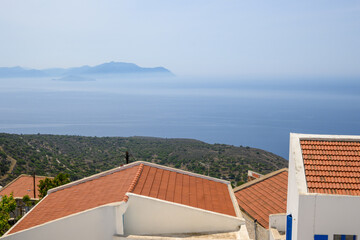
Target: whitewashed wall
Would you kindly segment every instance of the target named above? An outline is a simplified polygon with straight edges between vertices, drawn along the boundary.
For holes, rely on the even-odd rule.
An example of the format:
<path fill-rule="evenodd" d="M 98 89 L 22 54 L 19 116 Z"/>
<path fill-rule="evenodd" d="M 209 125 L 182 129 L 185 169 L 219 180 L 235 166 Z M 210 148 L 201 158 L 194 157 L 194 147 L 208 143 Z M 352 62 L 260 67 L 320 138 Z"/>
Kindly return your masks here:
<path fill-rule="evenodd" d="M 142 234 L 153 235 L 160 234 L 206 232 L 237 231 L 244 222 L 244 220 L 239 218 L 211 212 L 178 204 L 147 197 L 141 196 L 134 194 L 128 194 L 129 198 L 128 203 L 128 207 L 124 215 L 124 226 L 125 234 Z"/>
<path fill-rule="evenodd" d="M 297 134 L 291 133 L 290 136 L 289 162 L 288 179 L 288 184 L 287 207 L 287 214 L 291 214 L 293 219 L 292 224 L 292 239 L 294 240 L 298 239 L 296 237 L 299 231 L 298 227 L 299 221 L 299 194 L 307 194 L 308 191 L 305 176 L 305 171 L 303 162 L 302 157 L 302 153 L 300 145 L 300 138 L 303 134 Z M 298 240 L 303 240 L 302 238 Z"/>
<path fill-rule="evenodd" d="M 116 222 L 118 222 L 115 217 L 115 206 L 104 206 L 73 215 L 47 223 L 30 229 L 12 234 L 1 238 L 5 240 L 43 240 L 78 240 L 82 239 L 91 240 L 111 240 L 116 230 Z"/>
<path fill-rule="evenodd" d="M 271 214 L 269 217 L 269 228 L 275 228 L 279 231 L 284 232 L 286 231 L 286 214 L 282 213 L 278 213 L 280 214 Z"/>
<path fill-rule="evenodd" d="M 123 202 L 106 205 L 62 218 L 22 231 L 2 237 L 1 239 L 12 240 L 24 240 L 28 239 L 45 240 L 81 240 L 112 240 L 114 235 L 131 234 L 142 234 L 151 235 L 173 233 L 203 233 L 219 232 L 238 231 L 241 225 L 244 225 L 244 219 L 221 214 L 160 200 L 128 193 L 129 199 L 127 203 Z M 247 235 L 247 230 L 242 233 Z"/>
<path fill-rule="evenodd" d="M 300 195 L 299 204 L 298 236 L 293 240 L 313 239 L 315 234 L 324 234 L 329 236 L 329 240 L 333 240 L 333 235 L 337 234 L 356 235 L 360 238 L 360 197 L 356 196 L 330 195 L 320 194 L 310 194 L 306 195 Z"/>
<path fill-rule="evenodd" d="M 242 215 L 245 220 L 246 226 L 249 236 L 249 238 L 254 239 L 252 240 L 268 240 L 269 238 L 269 230 L 263 227 L 258 223 L 257 222 L 255 226 L 254 219 L 252 218 L 244 212 L 242 212 Z M 256 233 L 256 239 L 255 238 L 255 231 Z"/>

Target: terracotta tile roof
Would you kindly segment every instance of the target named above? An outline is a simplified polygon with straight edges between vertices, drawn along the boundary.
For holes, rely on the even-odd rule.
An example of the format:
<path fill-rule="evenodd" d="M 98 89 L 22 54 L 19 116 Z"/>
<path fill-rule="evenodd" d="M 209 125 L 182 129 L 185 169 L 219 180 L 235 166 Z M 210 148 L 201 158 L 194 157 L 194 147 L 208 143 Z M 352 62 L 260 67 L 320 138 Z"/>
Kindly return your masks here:
<path fill-rule="evenodd" d="M 248 171 L 248 176 L 247 180 L 248 182 L 255 179 L 262 177 L 263 175 L 253 171 L 249 170 Z"/>
<path fill-rule="evenodd" d="M 287 169 L 282 169 L 275 172 L 266 175 L 260 178 L 244 184 L 239 187 L 234 189 L 235 194 L 236 198 L 241 210 L 247 213 L 252 218 L 257 220 L 260 225 L 267 229 L 268 229 L 269 225 L 269 214 L 284 213 L 286 212 L 287 199 L 287 195 L 288 173 Z"/>
<path fill-rule="evenodd" d="M 122 201 L 139 167 L 139 165 L 97 178 L 50 193 L 28 214 L 9 232 L 14 233 L 35 226 L 63 217 L 89 209 L 110 203 Z"/>
<path fill-rule="evenodd" d="M 300 140 L 308 190 L 311 193 L 324 193 L 329 194 L 352 195 L 360 196 L 360 142 L 342 141 L 336 141 Z"/>
<path fill-rule="evenodd" d="M 133 193 L 160 199 L 172 202 L 186 205 L 207 210 L 229 215 L 236 216 L 236 215 L 227 184 L 206 179 L 177 172 L 148 166 L 144 166 L 142 173 L 136 186 L 134 189 Z"/>
<path fill-rule="evenodd" d="M 96 175 L 83 180 L 65 185 L 53 190 L 8 233 L 9 234 L 33 227 L 53 220 L 86 210 L 111 203 L 129 200 L 125 193 L 130 192 L 137 194 L 169 201 L 233 216 L 236 216 L 235 210 L 230 195 L 228 184 L 202 176 L 182 171 L 159 166 L 155 164 L 137 162 Z"/>
<path fill-rule="evenodd" d="M 27 194 L 30 198 L 38 198 L 39 193 L 38 188 L 39 181 L 44 179 L 47 177 L 41 176 L 36 176 L 35 181 L 36 196 L 34 197 L 34 185 L 33 176 L 23 174 L 18 177 L 11 182 L 3 188 L 0 191 L 0 196 L 7 195 L 9 196 L 12 192 L 15 199 L 16 198 L 21 198 Z"/>

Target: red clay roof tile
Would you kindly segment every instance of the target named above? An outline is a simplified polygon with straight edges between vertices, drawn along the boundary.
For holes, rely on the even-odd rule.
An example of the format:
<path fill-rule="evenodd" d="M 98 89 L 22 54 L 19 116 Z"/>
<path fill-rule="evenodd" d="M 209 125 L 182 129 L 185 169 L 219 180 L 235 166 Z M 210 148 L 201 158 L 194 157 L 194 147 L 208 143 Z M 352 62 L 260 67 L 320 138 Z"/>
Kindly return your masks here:
<path fill-rule="evenodd" d="M 322 193 L 348 195 L 360 195 L 360 142 L 340 141 L 329 141 L 307 140 L 300 140 L 307 184 L 309 193 Z"/>
<path fill-rule="evenodd" d="M 199 177 L 191 176 L 182 173 L 154 167 L 150 166 L 144 166 L 143 174 L 140 177 L 138 183 L 134 189 L 134 193 L 151 197 L 156 197 L 160 199 L 181 204 L 212 211 L 233 216 L 237 216 L 236 215 L 228 189 L 228 185 L 226 184 Z"/>
<path fill-rule="evenodd" d="M 154 164 L 144 163 L 135 163 L 131 166 L 120 168 L 93 177 L 63 186 L 51 192 L 8 233 L 10 234 L 42 224 L 57 219 L 93 208 L 114 202 L 127 201 L 126 193 L 131 192 L 141 195 L 190 206 L 228 215 L 236 216 L 236 214 L 227 183 L 217 181 L 198 175 L 194 176 L 193 174 L 168 168 L 164 168 Z"/>
<path fill-rule="evenodd" d="M 122 201 L 134 178 L 139 167 L 138 164 L 137 166 L 107 175 L 53 192 L 49 194 L 10 231 L 10 233 L 14 233 L 35 226 L 63 217 L 102 205 L 114 202 Z"/>
<path fill-rule="evenodd" d="M 7 195 L 9 196 L 12 192 L 14 198 L 21 198 L 26 195 L 27 195 L 31 198 L 33 198 L 37 199 L 39 194 L 38 187 L 39 181 L 44 179 L 47 177 L 41 176 L 36 176 L 35 181 L 35 187 L 34 184 L 33 176 L 27 175 L 20 175 L 20 176 L 1 189 L 0 194 L 0 196 Z M 34 196 L 34 186 L 36 191 L 36 196 Z"/>
<path fill-rule="evenodd" d="M 288 173 L 287 169 L 282 169 L 282 170 L 266 175 L 259 179 L 254 180 L 244 185 L 244 187 L 240 186 L 234 190 L 236 198 L 241 209 L 253 218 L 257 220 L 259 224 L 266 228 L 270 227 L 269 226 L 269 214 L 284 213 L 286 212 L 287 196 L 287 185 Z"/>

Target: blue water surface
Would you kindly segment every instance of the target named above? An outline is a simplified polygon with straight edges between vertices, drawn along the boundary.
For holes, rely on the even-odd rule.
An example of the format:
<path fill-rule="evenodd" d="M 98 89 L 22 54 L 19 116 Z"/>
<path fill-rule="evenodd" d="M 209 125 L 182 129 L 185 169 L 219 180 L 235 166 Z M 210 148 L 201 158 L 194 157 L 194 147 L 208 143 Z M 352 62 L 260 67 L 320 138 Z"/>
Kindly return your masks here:
<path fill-rule="evenodd" d="M 360 85 L 358 79 L 286 79 L 200 78 L 191 77 L 153 78 L 97 77 L 96 81 L 82 82 L 69 82 L 55 81 L 49 78 L 0 79 L 0 132 L 28 134 L 60 134 L 94 136 L 149 136 L 173 138 L 192 138 L 211 143 L 220 143 L 255 147 L 270 151 L 288 159 L 289 132 L 325 134 L 341 134 L 360 135 Z"/>

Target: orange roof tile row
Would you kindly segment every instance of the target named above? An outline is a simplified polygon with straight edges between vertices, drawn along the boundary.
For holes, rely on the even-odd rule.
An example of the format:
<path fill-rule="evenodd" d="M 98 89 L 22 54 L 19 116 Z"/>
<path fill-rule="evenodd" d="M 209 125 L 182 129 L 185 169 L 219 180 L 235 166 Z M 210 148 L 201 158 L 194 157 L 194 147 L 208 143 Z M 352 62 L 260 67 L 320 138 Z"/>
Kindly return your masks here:
<path fill-rule="evenodd" d="M 306 155 L 316 155 L 333 156 L 359 156 L 359 150 L 350 151 L 332 150 L 303 150 L 303 154 Z"/>
<path fill-rule="evenodd" d="M 339 163 L 339 166 L 333 166 L 323 165 L 317 164 L 319 165 L 311 164 L 306 164 L 307 168 L 305 169 L 307 170 L 309 175 L 315 174 L 313 175 L 318 175 L 317 171 L 323 171 L 327 172 L 331 171 L 342 172 L 351 172 L 358 173 L 357 168 L 358 167 L 346 166 L 341 166 Z"/>
<path fill-rule="evenodd" d="M 208 180 L 203 178 L 187 175 L 181 173 L 148 166 L 144 166 L 143 171 L 135 188 L 133 193 L 160 199 L 186 205 L 229 215 L 236 216 L 236 215 L 229 192 L 227 184 Z"/>
<path fill-rule="evenodd" d="M 341 159 L 343 161 L 333 160 L 324 160 L 312 159 L 308 159 L 311 157 L 307 156 L 306 156 L 304 157 L 309 160 L 305 160 L 304 159 L 304 164 L 314 165 L 335 166 L 353 166 L 360 167 L 360 158 L 359 156 L 359 161 L 353 161 L 349 160 Z"/>
<path fill-rule="evenodd" d="M 360 160 L 360 156 L 349 156 L 327 155 L 316 155 L 306 156 L 306 154 L 304 154 L 302 155 L 307 157 L 306 158 L 310 159 L 310 158 L 314 160 L 341 160 L 354 161 L 358 161 Z"/>
<path fill-rule="evenodd" d="M 308 148 L 315 148 L 317 147 L 323 149 L 328 146 L 330 146 L 334 149 L 337 147 L 343 146 L 344 147 L 356 147 L 356 148 L 360 147 L 360 143 L 358 142 L 343 141 L 339 140 L 340 141 L 322 140 L 301 140 L 301 144 L 307 149 L 306 145 L 313 146 Z M 350 145 L 348 144 L 351 143 Z"/>
<path fill-rule="evenodd" d="M 10 233 L 14 233 L 26 229 L 63 217 L 89 209 L 114 202 L 118 202 L 123 200 L 125 194 L 134 178 L 134 177 L 139 167 L 139 165 L 120 171 L 98 178 L 54 192 L 49 194 L 10 231 Z"/>
<path fill-rule="evenodd" d="M 355 172 L 333 171 L 327 171 L 309 170 L 305 170 L 305 173 L 306 177 L 313 176 L 322 176 L 322 177 L 326 176 L 338 178 L 344 177 L 348 177 L 355 178 L 355 180 L 360 177 L 360 176 L 359 172 Z"/>
<path fill-rule="evenodd" d="M 335 178 L 326 176 L 308 176 L 308 177 L 310 183 L 317 182 L 325 181 L 331 183 L 331 182 L 336 183 L 342 183 L 346 182 L 351 183 L 355 183 L 359 184 L 360 183 L 360 179 L 358 179 L 351 177 L 348 178 L 344 177 L 340 176 L 342 177 Z"/>
<path fill-rule="evenodd" d="M 332 144 L 334 145 L 325 145 L 317 144 L 319 145 L 309 146 L 305 145 L 303 149 L 304 150 L 317 150 L 334 151 L 360 151 L 360 146 L 348 146 L 344 144 L 345 145 Z"/>
<path fill-rule="evenodd" d="M 263 227 L 268 228 L 269 226 L 269 215 L 277 213 L 286 213 L 287 192 L 288 174 L 287 170 L 283 170 L 278 173 L 274 175 L 269 174 L 259 179 L 254 180 L 250 182 L 248 186 L 243 187 L 241 186 L 235 190 L 235 195 L 240 208 L 253 218 L 257 220 Z M 255 182 L 252 185 L 251 182 Z"/>
<path fill-rule="evenodd" d="M 314 193 L 338 194 L 345 195 L 360 195 L 360 142 L 340 141 L 328 141 L 306 140 L 300 140 L 307 184 L 309 192 Z"/>
<path fill-rule="evenodd" d="M 39 194 L 38 187 L 39 181 L 44 179 L 47 177 L 40 176 L 36 176 L 35 179 L 35 187 L 34 185 L 34 181 L 33 176 L 27 175 L 20 175 L 20 176 L 0 190 L 0 196 L 6 195 L 9 196 L 12 192 L 14 198 L 21 198 L 26 195 L 27 195 L 31 198 L 38 198 Z M 36 196 L 34 196 L 34 186 L 36 191 Z"/>
<path fill-rule="evenodd" d="M 311 192 L 316 193 L 332 194 L 343 195 L 352 195 L 356 196 L 360 195 L 360 190 L 356 190 L 340 189 L 331 189 L 317 188 L 313 188 Z"/>
<path fill-rule="evenodd" d="M 107 204 L 115 202 L 127 201 L 126 193 L 131 192 L 142 195 L 182 204 L 215 212 L 229 215 L 236 216 L 235 210 L 233 205 L 228 187 L 228 184 L 212 180 L 205 177 L 195 176 L 189 173 L 176 171 L 172 169 L 164 168 L 154 164 L 142 163 L 141 162 L 129 165 L 90 179 L 63 186 L 49 194 L 10 231 L 10 234 L 76 213 Z"/>
<path fill-rule="evenodd" d="M 328 183 L 320 182 L 309 182 L 308 184 L 308 188 L 316 188 L 331 189 L 335 189 L 352 190 L 358 190 L 358 184 L 360 183 L 348 183 L 330 182 L 332 183 L 326 182 Z"/>

